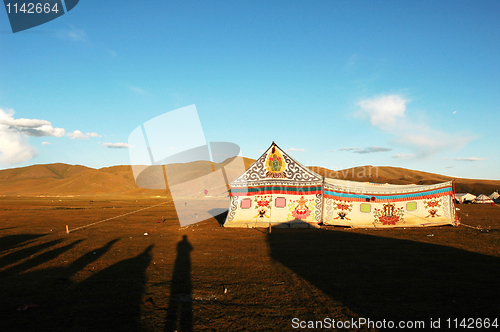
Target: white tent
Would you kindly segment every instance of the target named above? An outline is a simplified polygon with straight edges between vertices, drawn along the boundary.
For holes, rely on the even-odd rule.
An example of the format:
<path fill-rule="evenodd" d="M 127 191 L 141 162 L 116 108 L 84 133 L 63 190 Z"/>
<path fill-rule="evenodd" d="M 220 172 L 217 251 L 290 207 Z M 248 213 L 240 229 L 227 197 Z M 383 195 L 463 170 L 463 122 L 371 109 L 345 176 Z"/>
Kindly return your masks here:
<path fill-rule="evenodd" d="M 453 185 L 451 181 L 432 185 L 398 185 L 365 183 L 326 178 L 324 185 L 323 224 L 332 225 L 358 227 L 393 227 L 432 226 L 454 224 L 455 220 L 455 208 L 453 200 Z"/>
<path fill-rule="evenodd" d="M 490 204 L 495 202 L 489 197 L 485 195 L 482 194 L 477 197 L 476 198 L 473 202 L 474 203 L 481 203 Z"/>
<path fill-rule="evenodd" d="M 498 191 L 496 191 L 489 195 L 489 197 L 493 200 L 494 200 L 498 199 L 500 197 L 500 193 L 499 195 Z"/>
<path fill-rule="evenodd" d="M 453 199 L 454 195 L 452 182 L 448 182 L 431 185 L 386 185 L 324 178 L 299 163 L 289 156 L 273 142 L 263 155 L 240 176 L 230 183 L 230 192 L 231 200 L 227 217 L 224 227 L 266 227 L 270 225 L 284 227 L 317 227 L 321 224 L 356 227 L 401 227 L 455 224 L 456 217 Z"/>
<path fill-rule="evenodd" d="M 476 197 L 475 195 L 468 193 L 457 193 L 456 192 L 455 197 L 462 205 L 464 202 L 464 201 L 468 201 L 472 202 Z"/>
<path fill-rule="evenodd" d="M 318 227 L 321 222 L 322 186 L 323 178 L 296 161 L 283 151 L 273 142 L 264 154 L 259 158 L 241 175 L 230 183 L 230 192 L 231 200 L 227 218 L 224 227 L 243 227 L 247 228 L 256 227 L 280 226 L 285 227 Z"/>

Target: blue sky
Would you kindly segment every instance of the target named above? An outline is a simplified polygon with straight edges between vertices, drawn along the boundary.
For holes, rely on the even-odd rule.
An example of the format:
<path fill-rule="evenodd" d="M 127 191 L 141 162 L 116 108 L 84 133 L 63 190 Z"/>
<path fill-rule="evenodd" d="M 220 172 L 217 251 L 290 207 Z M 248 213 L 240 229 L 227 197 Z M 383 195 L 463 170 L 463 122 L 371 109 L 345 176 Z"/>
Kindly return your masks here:
<path fill-rule="evenodd" d="M 84 165 L 97 168 L 130 163 L 127 144 L 129 134 L 139 125 L 168 111 L 195 104 L 208 142 L 224 141 L 238 143 L 244 156 L 256 158 L 274 141 L 303 164 L 339 169 L 362 165 L 393 166 L 469 178 L 500 179 L 500 154 L 496 140 L 500 118 L 500 1 L 424 1 L 420 2 L 386 1 L 140 1 L 101 2 L 82 0 L 73 10 L 55 20 L 22 32 L 12 34 L 5 9 L 0 10 L 0 169 L 57 162 Z"/>

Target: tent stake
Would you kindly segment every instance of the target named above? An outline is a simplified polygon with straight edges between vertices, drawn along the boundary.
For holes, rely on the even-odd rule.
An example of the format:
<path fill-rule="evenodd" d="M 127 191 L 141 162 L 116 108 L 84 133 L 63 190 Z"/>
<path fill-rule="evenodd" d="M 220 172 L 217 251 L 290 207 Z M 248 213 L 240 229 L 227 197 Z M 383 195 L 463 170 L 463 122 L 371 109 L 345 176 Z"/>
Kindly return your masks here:
<path fill-rule="evenodd" d="M 69 228 L 67 224 L 66 227 L 66 233 L 69 234 Z"/>

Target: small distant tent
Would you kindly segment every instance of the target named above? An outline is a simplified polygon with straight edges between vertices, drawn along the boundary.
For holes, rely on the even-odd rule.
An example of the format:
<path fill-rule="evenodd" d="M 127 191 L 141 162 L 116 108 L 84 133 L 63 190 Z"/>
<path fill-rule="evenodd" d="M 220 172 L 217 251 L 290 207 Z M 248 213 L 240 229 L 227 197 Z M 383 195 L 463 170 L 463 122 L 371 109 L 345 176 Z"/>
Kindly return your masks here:
<path fill-rule="evenodd" d="M 500 198 L 500 193 L 499 195 L 498 191 L 496 191 L 489 195 L 489 197 L 493 200 L 498 200 L 496 199 Z"/>
<path fill-rule="evenodd" d="M 472 202 L 476 197 L 475 195 L 468 193 L 456 193 L 455 195 L 455 199 L 461 204 L 465 203 L 464 202 L 464 201 L 468 201 Z"/>
<path fill-rule="evenodd" d="M 477 203 L 479 204 L 483 203 L 484 204 L 490 204 L 495 202 L 489 197 L 483 194 L 482 194 L 477 197 L 476 198 L 473 202 L 473 203 Z"/>

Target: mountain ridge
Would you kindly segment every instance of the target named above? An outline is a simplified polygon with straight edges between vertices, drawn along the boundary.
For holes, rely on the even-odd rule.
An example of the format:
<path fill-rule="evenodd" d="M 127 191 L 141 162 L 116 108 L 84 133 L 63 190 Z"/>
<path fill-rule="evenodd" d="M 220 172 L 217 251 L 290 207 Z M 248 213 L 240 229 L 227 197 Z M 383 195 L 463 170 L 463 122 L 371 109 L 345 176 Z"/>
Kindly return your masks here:
<path fill-rule="evenodd" d="M 135 184 L 131 165 L 121 165 L 105 167 L 98 169 L 80 165 L 72 165 L 61 163 L 39 164 L 30 166 L 0 170 L 0 195 L 18 195 L 22 196 L 43 195 L 139 195 L 165 196 L 170 194 L 169 189 L 142 189 Z M 323 176 L 354 181 L 397 184 L 430 184 L 455 180 L 456 192 L 469 192 L 475 194 L 489 194 L 494 191 L 500 189 L 500 180 L 486 180 L 457 178 L 426 172 L 391 166 L 376 166 L 366 165 L 337 171 L 318 166 L 308 166 L 308 168 Z M 184 179 L 196 177 L 197 170 L 195 162 L 179 165 L 174 165 L 176 172 L 180 172 L 179 177 Z M 256 160 L 244 158 L 245 169 L 249 167 Z"/>

